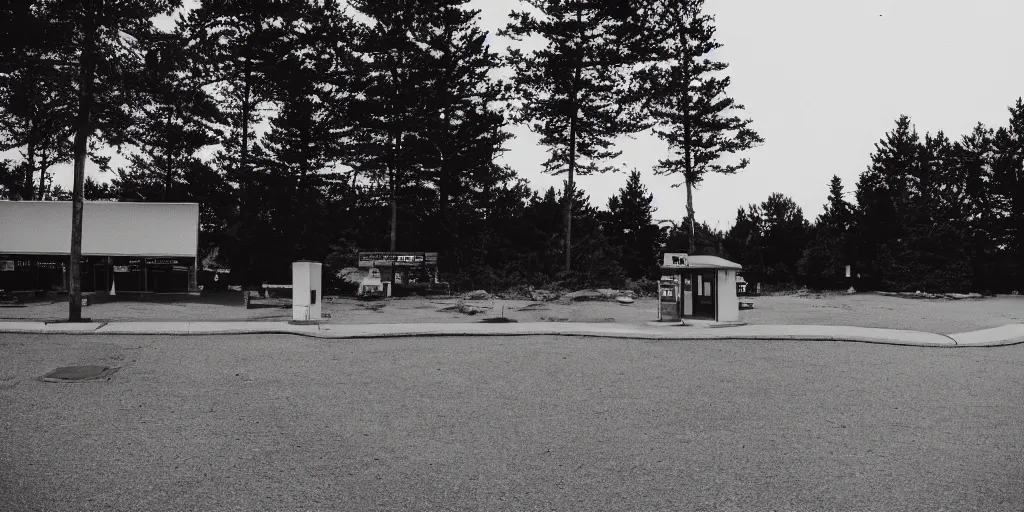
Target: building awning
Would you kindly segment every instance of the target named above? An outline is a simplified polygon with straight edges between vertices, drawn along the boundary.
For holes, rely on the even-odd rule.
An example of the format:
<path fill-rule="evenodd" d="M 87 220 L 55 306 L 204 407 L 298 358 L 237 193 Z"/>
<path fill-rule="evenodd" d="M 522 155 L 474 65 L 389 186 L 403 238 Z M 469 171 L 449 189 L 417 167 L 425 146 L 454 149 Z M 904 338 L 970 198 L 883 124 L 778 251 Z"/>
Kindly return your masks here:
<path fill-rule="evenodd" d="M 195 203 L 157 203 L 86 201 L 83 206 L 82 255 L 89 256 L 185 257 L 193 258 L 197 257 L 199 225 L 199 205 Z M 45 255 L 66 255 L 70 253 L 72 203 L 59 201 L 0 201 L 0 254 Z"/>

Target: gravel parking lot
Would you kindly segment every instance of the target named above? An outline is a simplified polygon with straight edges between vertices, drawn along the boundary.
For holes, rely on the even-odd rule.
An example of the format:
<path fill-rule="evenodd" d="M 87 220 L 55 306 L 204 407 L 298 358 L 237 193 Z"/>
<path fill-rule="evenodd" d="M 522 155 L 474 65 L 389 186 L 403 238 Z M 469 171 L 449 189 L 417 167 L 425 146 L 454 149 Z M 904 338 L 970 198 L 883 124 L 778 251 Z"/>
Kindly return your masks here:
<path fill-rule="evenodd" d="M 1024 346 L 983 349 L 933 349 L 832 342 L 661 342 L 546 337 L 397 339 L 335 341 L 285 336 L 166 337 L 0 335 L 0 510 L 862 510 L 1020 510 L 1024 488 Z M 34 379 L 56 367 L 71 364 L 122 365 L 109 381 L 51 385 Z"/>
<path fill-rule="evenodd" d="M 740 311 L 740 319 L 751 324 L 810 324 L 905 329 L 946 334 L 996 327 L 1012 323 L 1024 323 L 1024 296 L 1002 296 L 979 299 L 952 300 L 944 299 L 912 299 L 871 294 L 815 294 L 811 293 L 743 298 L 754 303 L 754 309 Z M 445 297 L 392 299 L 378 302 L 364 302 L 349 298 L 327 297 L 324 304 L 324 312 L 330 315 L 328 322 L 358 324 L 393 323 L 478 322 L 481 318 L 503 316 L 522 322 L 564 321 L 579 322 L 611 322 L 640 324 L 657 319 L 657 303 L 652 299 L 641 299 L 630 305 L 607 302 L 584 302 L 569 304 L 515 300 L 483 300 L 466 302 L 481 309 L 480 314 L 470 315 L 444 310 L 456 303 L 455 299 Z M 244 309 L 240 293 L 214 293 L 198 297 L 143 302 L 124 300 L 87 306 L 82 314 L 98 321 L 189 321 L 290 320 L 290 303 L 286 300 L 257 300 L 253 309 Z M 67 303 L 49 300 L 18 307 L 0 307 L 0 320 L 55 320 L 67 317 Z"/>

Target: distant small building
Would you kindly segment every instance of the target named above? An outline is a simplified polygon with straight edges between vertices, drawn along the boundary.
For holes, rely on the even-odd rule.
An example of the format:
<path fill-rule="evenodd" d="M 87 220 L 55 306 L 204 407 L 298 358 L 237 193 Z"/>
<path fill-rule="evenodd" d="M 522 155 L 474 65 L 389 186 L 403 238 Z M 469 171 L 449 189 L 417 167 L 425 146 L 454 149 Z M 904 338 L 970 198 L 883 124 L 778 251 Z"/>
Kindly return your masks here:
<path fill-rule="evenodd" d="M 383 297 L 385 292 L 383 286 L 379 269 L 375 268 L 370 268 L 369 273 L 359 284 L 357 296 L 362 297 Z"/>
<path fill-rule="evenodd" d="M 81 270 L 82 292 L 107 292 L 115 285 L 117 292 L 197 292 L 199 205 L 195 203 L 145 203 L 89 201 L 84 203 Z M 60 201 L 0 201 L 0 289 L 11 291 L 33 291 L 68 290 L 72 203 Z"/>
<path fill-rule="evenodd" d="M 239 285 L 230 267 L 220 261 L 220 249 L 216 246 L 212 246 L 209 250 L 204 258 L 200 260 L 200 274 L 198 280 L 200 289 L 204 292 L 216 292 L 228 290 L 235 286 Z"/>
<path fill-rule="evenodd" d="M 691 256 L 685 253 L 665 253 L 661 267 L 662 274 L 659 307 L 659 321 L 677 321 L 681 319 L 694 318 L 708 319 L 720 322 L 739 321 L 739 304 L 737 296 L 736 278 L 737 272 L 742 269 L 741 265 L 716 256 L 696 255 Z"/>
<path fill-rule="evenodd" d="M 414 293 L 449 293 L 448 283 L 441 282 L 438 267 L 438 252 L 360 252 L 358 255 L 358 267 L 363 270 L 376 269 L 379 273 L 379 279 L 386 295 Z"/>

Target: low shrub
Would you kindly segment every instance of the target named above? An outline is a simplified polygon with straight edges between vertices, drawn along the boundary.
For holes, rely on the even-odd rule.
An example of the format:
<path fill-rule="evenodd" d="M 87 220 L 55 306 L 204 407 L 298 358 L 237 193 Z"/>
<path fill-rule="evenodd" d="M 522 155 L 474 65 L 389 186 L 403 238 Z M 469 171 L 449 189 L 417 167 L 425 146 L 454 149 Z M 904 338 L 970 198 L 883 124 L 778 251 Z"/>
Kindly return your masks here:
<path fill-rule="evenodd" d="M 653 297 L 658 296 L 659 290 L 659 282 L 655 280 L 644 278 L 635 280 L 627 279 L 625 283 L 624 289 L 633 292 L 638 297 Z"/>

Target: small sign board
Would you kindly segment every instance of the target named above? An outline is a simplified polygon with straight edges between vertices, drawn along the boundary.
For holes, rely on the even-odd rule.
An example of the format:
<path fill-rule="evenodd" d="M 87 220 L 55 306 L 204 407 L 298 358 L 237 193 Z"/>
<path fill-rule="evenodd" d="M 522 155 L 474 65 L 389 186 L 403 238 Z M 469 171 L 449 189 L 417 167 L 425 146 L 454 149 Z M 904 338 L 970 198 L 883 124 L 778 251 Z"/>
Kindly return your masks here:
<path fill-rule="evenodd" d="M 437 262 L 437 253 L 415 252 L 360 252 L 358 255 L 358 266 L 361 268 L 370 268 L 380 266 L 435 266 Z"/>
<path fill-rule="evenodd" d="M 15 271 L 15 260 L 0 260 L 0 271 L 11 272 Z"/>
<path fill-rule="evenodd" d="M 129 264 L 135 265 L 144 263 L 148 265 L 179 265 L 179 266 L 192 264 L 190 260 L 174 258 L 133 258 L 128 260 Z"/>
<path fill-rule="evenodd" d="M 684 267 L 689 266 L 687 253 L 664 253 L 663 266 L 680 266 Z"/>

